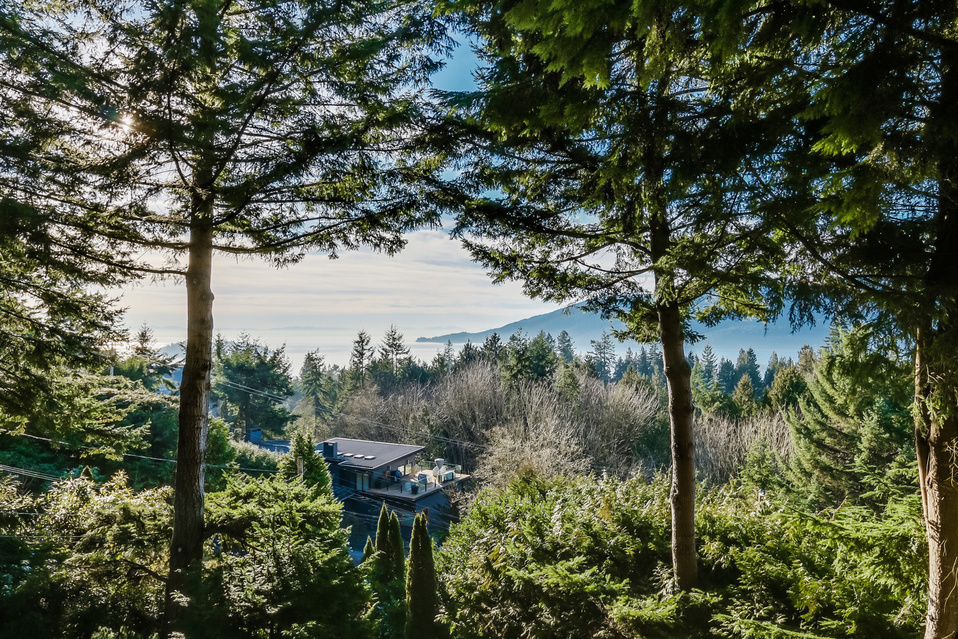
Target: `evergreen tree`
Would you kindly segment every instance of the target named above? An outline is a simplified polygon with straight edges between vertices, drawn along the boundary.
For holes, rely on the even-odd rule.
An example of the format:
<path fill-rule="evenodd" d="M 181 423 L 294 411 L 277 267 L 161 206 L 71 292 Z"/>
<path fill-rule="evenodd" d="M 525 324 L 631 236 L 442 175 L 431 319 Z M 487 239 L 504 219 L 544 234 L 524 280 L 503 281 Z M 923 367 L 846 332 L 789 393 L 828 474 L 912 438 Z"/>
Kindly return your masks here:
<path fill-rule="evenodd" d="M 251 338 L 248 334 L 242 333 L 236 341 L 225 345 L 225 355 L 214 362 L 213 390 L 219 399 L 223 419 L 245 434 L 252 428 L 261 428 L 266 436 L 281 437 L 293 417 L 283 404 L 293 393 L 290 364 L 283 347 L 272 349 Z"/>
<path fill-rule="evenodd" d="M 382 344 L 379 350 L 380 356 L 389 362 L 393 374 L 399 375 L 409 355 L 409 349 L 404 342 L 403 335 L 396 329 L 395 325 L 391 325 L 389 329 L 384 336 Z"/>
<path fill-rule="evenodd" d="M 373 558 L 375 551 L 375 547 L 371 537 L 367 536 L 367 540 L 363 551 L 363 555 L 361 561 L 362 564 L 365 565 Z"/>
<path fill-rule="evenodd" d="M 401 534 L 401 527 L 399 519 L 394 510 L 389 517 L 388 532 L 387 538 L 389 546 L 389 573 L 393 578 L 397 578 L 404 583 L 405 579 L 405 549 Z"/>
<path fill-rule="evenodd" d="M 6 92 L 0 105 L 0 275 L 0 422 L 8 419 L 27 420 L 56 393 L 56 383 L 68 370 L 95 370 L 106 364 L 113 345 L 124 338 L 118 327 L 119 313 L 106 295 L 95 293 L 102 286 L 119 286 L 129 275 L 110 264 L 126 262 L 121 252 L 88 233 L 57 223 L 57 216 L 71 216 L 78 225 L 85 223 L 82 212 L 69 213 L 67 205 L 46 196 L 45 176 L 35 174 L 43 167 L 35 167 L 28 175 L 9 155 L 43 142 L 30 138 L 30 127 L 20 126 L 18 117 L 9 118 L 11 94 Z M 40 55 L 36 45 L 17 38 L 0 43 L 0 83 L 19 82 L 10 76 L 5 57 L 19 50 L 25 56 Z M 0 27 L 0 39 L 8 33 Z M 90 224 L 97 223 L 91 214 Z"/>
<path fill-rule="evenodd" d="M 708 344 L 704 350 L 703 355 L 696 363 L 692 370 L 691 381 L 693 402 L 702 412 L 708 414 L 714 414 L 726 411 L 728 403 L 726 395 L 722 391 L 718 379 L 718 371 L 714 354 Z"/>
<path fill-rule="evenodd" d="M 880 505 L 893 493 L 913 490 L 915 477 L 912 471 L 915 453 L 911 441 L 912 418 L 909 410 L 908 367 L 873 350 L 868 329 L 858 328 L 847 331 L 835 328 L 815 367 L 813 376 L 807 379 L 808 392 L 798 399 L 798 409 L 785 412 L 797 447 L 793 467 L 801 490 L 817 502 L 836 505 L 846 499 Z"/>
<path fill-rule="evenodd" d="M 329 396 L 329 382 L 323 357 L 318 350 L 307 352 L 300 372 L 299 381 L 300 387 L 305 396 L 311 400 L 314 421 L 332 414 L 332 403 Z"/>
<path fill-rule="evenodd" d="M 370 365 L 375 355 L 375 348 L 371 346 L 371 337 L 365 330 L 360 330 L 354 340 L 350 357 L 348 375 L 350 383 L 355 387 L 365 387 L 368 376 Z"/>
<path fill-rule="evenodd" d="M 293 435 L 289 454 L 285 455 L 280 463 L 279 473 L 288 480 L 293 480 L 299 477 L 316 492 L 325 494 L 333 499 L 332 486 L 332 480 L 326 463 L 322 455 L 316 452 L 311 433 L 304 429 L 298 429 Z M 302 463 L 302 474 L 298 471 Z"/>
<path fill-rule="evenodd" d="M 712 68 L 701 63 L 709 54 L 706 31 L 711 22 L 682 7 L 663 4 L 637 6 L 628 3 L 542 4 L 532 0 L 509 2 L 475 0 L 451 4 L 466 31 L 477 39 L 480 58 L 479 90 L 467 97 L 453 96 L 452 110 L 464 123 L 459 147 L 469 165 L 459 182 L 466 191 L 457 230 L 477 260 L 493 270 L 497 279 L 520 279 L 529 295 L 557 302 L 586 298 L 589 306 L 623 321 L 630 336 L 642 342 L 657 338 L 662 346 L 672 438 L 674 569 L 680 588 L 694 588 L 697 572 L 694 526 L 695 480 L 690 370 L 685 357 L 686 324 L 693 312 L 709 322 L 728 314 L 767 317 L 778 305 L 779 279 L 765 278 L 765 272 L 785 260 L 766 217 L 748 214 L 746 193 L 755 186 L 745 177 L 751 154 L 764 147 L 763 124 L 771 112 L 755 113 L 747 99 L 718 100 L 710 88 Z M 733 117 L 755 118 L 754 126 L 724 127 L 722 123 Z"/>
<path fill-rule="evenodd" d="M 5 5 L 0 30 L 4 98 L 0 103 L 0 122 L 36 137 L 1 147 L 5 185 L 17 185 L 15 194 L 34 192 L 52 208 L 74 238 L 62 247 L 99 260 L 100 267 L 122 265 L 150 249 L 169 253 L 169 265 L 135 264 L 137 271 L 181 277 L 186 287 L 188 337 L 180 396 L 174 527 L 171 542 L 169 620 L 175 623 L 177 591 L 203 558 L 204 446 L 207 437 L 213 328 L 212 255 L 218 251 L 236 255 L 264 255 L 277 266 L 295 262 L 311 250 L 334 253 L 366 245 L 391 253 L 402 247 L 402 232 L 434 217 L 426 198 L 407 186 L 427 169 L 414 158 L 413 132 L 422 130 L 422 103 L 413 96 L 437 65 L 431 52 L 444 46 L 443 31 L 422 4 L 405 2 L 357 3 L 336 8 L 298 0 L 236 1 L 217 10 L 202 0 L 163 0 L 119 6 L 110 0 L 69 1 L 53 3 L 14 2 L 10 7 L 20 15 L 9 19 Z M 26 55 L 8 39 L 31 45 Z"/>
<path fill-rule="evenodd" d="M 520 329 L 517 333 L 513 334 L 504 350 L 505 354 L 505 359 L 502 364 L 503 377 L 512 384 L 522 380 L 541 380 L 551 378 L 557 367 L 559 360 L 553 347 L 549 344 L 545 333 L 541 331 L 536 337 L 530 340 Z"/>
<path fill-rule="evenodd" d="M 589 363 L 596 377 L 606 383 L 612 383 L 615 370 L 615 347 L 612 336 L 604 331 L 600 340 L 593 340 L 590 342 L 593 350 L 587 354 L 587 363 Z"/>
<path fill-rule="evenodd" d="M 483 353 L 480 348 L 474 345 L 471 341 L 467 341 L 466 343 L 460 351 L 455 361 L 455 368 L 462 368 L 469 365 L 483 357 Z"/>
<path fill-rule="evenodd" d="M 636 373 L 646 377 L 651 378 L 654 373 L 654 368 L 650 360 L 649 354 L 647 353 L 645 345 L 642 345 L 637 359 L 637 364 L 635 368 Z"/>
<path fill-rule="evenodd" d="M 759 367 L 757 363 L 757 356 L 751 347 L 746 350 L 741 348 L 735 368 L 736 383 L 739 382 L 742 376 L 747 376 L 755 394 L 762 388 L 762 380 L 759 371 Z"/>
<path fill-rule="evenodd" d="M 434 563 L 432 541 L 428 535 L 426 516 L 420 512 L 415 518 L 410 546 L 406 584 L 406 608 L 405 639 L 438 639 L 440 635 L 437 628 L 436 617 L 439 611 L 436 572 Z"/>
<path fill-rule="evenodd" d="M 775 378 L 779 371 L 792 364 L 791 359 L 780 358 L 774 350 L 768 362 L 763 379 L 763 386 L 766 390 L 771 388 Z"/>
<path fill-rule="evenodd" d="M 110 365 L 113 374 L 120 375 L 132 380 L 141 382 L 148 390 L 155 391 L 162 390 L 166 392 L 172 392 L 175 388 L 171 378 L 177 363 L 175 358 L 164 354 L 155 348 L 152 328 L 144 323 L 133 338 L 131 355 L 122 359 L 115 361 Z"/>
<path fill-rule="evenodd" d="M 557 354 L 565 363 L 571 363 L 575 356 L 574 344 L 572 338 L 566 330 L 562 330 L 559 334 L 557 340 Z"/>
<path fill-rule="evenodd" d="M 785 1 L 774 6 L 750 2 L 713 32 L 728 69 L 728 95 L 747 95 L 757 110 L 782 107 L 795 114 L 778 138 L 774 152 L 753 158 L 752 179 L 766 186 L 758 214 L 783 216 L 784 240 L 794 243 L 795 291 L 813 291 L 820 305 L 852 318 L 866 318 L 876 326 L 890 326 L 889 340 L 900 346 L 904 338 L 914 344 L 914 425 L 921 493 L 929 545 L 929 576 L 926 639 L 951 637 L 958 633 L 958 492 L 954 488 L 954 442 L 958 440 L 958 365 L 954 356 L 958 334 L 958 180 L 958 48 L 958 5 L 950 0 L 881 0 L 867 3 Z"/>
<path fill-rule="evenodd" d="M 718 369 L 717 376 L 718 387 L 724 394 L 729 395 L 733 393 L 740 376 L 736 376 L 736 367 L 731 361 L 721 358 Z"/>
<path fill-rule="evenodd" d="M 768 400 L 773 409 L 783 412 L 786 408 L 797 406 L 807 391 L 806 377 L 802 375 L 799 369 L 796 365 L 790 363 L 779 369 L 767 393 Z"/>
<path fill-rule="evenodd" d="M 371 585 L 376 601 L 372 617 L 378 621 L 380 639 L 397 639 L 403 635 L 405 620 L 405 559 L 399 521 L 395 512 L 390 513 L 383 503 L 377 528 L 374 559 L 370 575 Z"/>
<path fill-rule="evenodd" d="M 502 359 L 504 348 L 505 348 L 498 333 L 494 332 L 486 338 L 483 343 L 482 350 L 483 354 L 492 361 L 498 363 Z"/>
<path fill-rule="evenodd" d="M 737 417 L 748 417 L 754 415 L 757 409 L 757 405 L 755 399 L 755 393 L 752 385 L 752 381 L 749 375 L 743 374 L 738 383 L 731 397 L 731 401 Z"/>
<path fill-rule="evenodd" d="M 386 554 L 389 550 L 388 540 L 389 520 L 389 512 L 384 502 L 380 512 L 377 525 L 376 538 L 376 544 L 375 548 L 378 553 Z"/>
<path fill-rule="evenodd" d="M 341 507 L 330 494 L 312 490 L 302 482 L 291 482 L 280 476 L 253 479 L 243 475 L 229 476 L 225 490 L 211 493 L 208 508 L 210 534 L 219 539 L 223 550 L 208 558 L 204 584 L 211 589 L 206 600 L 195 601 L 185 612 L 184 634 L 191 637 L 224 637 L 247 638 L 277 636 L 354 637 L 361 639 L 371 636 L 369 618 L 365 615 L 369 594 L 361 572 L 352 562 L 348 548 L 348 531 L 341 526 Z"/>
<path fill-rule="evenodd" d="M 702 372 L 702 383 L 707 387 L 711 388 L 717 381 L 718 369 L 716 357 L 710 344 L 706 344 L 703 350 L 702 355 L 698 363 Z"/>
<path fill-rule="evenodd" d="M 814 375 L 815 367 L 818 361 L 818 357 L 814 349 L 810 346 L 806 344 L 801 347 L 798 354 L 798 361 L 797 365 L 800 373 L 807 378 Z"/>

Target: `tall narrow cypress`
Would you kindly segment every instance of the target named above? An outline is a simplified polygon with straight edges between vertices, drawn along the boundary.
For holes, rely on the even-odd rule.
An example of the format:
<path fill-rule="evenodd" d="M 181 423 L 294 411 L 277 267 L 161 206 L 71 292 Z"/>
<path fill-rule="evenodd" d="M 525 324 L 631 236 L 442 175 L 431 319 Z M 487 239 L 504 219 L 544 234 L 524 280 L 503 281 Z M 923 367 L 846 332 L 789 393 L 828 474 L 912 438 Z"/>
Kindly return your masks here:
<path fill-rule="evenodd" d="M 395 512 L 390 515 L 389 522 L 388 538 L 389 550 L 389 554 L 386 560 L 388 563 L 387 571 L 391 579 L 403 579 L 405 570 L 405 561 L 404 544 L 401 535 L 401 529 L 399 519 Z"/>
<path fill-rule="evenodd" d="M 388 536 L 389 513 L 386 507 L 385 503 L 383 503 L 378 520 L 375 542 L 375 550 L 378 552 L 385 552 Z"/>
<path fill-rule="evenodd" d="M 364 547 L 363 555 L 361 563 L 365 564 L 368 561 L 374 556 L 375 552 L 375 547 L 371 537 L 367 536 L 367 541 Z"/>
<path fill-rule="evenodd" d="M 435 620 L 438 610 L 437 583 L 432 548 L 432 542 L 428 534 L 425 515 L 421 514 L 415 518 L 410 546 L 406 584 L 406 606 L 405 639 L 432 639 L 438 637 L 438 628 Z"/>

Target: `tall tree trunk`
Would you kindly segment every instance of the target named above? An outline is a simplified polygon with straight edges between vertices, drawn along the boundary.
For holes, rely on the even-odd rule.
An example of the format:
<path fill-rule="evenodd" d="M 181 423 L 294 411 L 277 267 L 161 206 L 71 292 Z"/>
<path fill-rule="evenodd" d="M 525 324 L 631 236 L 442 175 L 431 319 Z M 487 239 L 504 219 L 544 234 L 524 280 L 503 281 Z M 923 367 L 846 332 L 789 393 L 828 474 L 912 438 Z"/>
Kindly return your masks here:
<path fill-rule="evenodd" d="M 672 524 L 672 553 L 674 573 L 678 587 L 683 590 L 689 590 L 697 586 L 697 557 L 695 535 L 695 479 L 694 446 L 692 431 L 693 409 L 691 390 L 691 369 L 685 355 L 682 316 L 677 304 L 671 303 L 658 306 L 659 327 L 668 395 L 668 408 L 670 423 L 672 478 L 670 497 Z"/>
<path fill-rule="evenodd" d="M 916 401 L 916 448 L 919 466 L 919 475 L 929 552 L 929 581 L 925 639 L 956 639 L 958 635 L 958 365 L 955 361 L 955 345 L 958 341 L 958 197 L 958 115 L 954 106 L 958 99 L 958 51 L 950 49 L 943 52 L 941 62 L 941 91 L 929 131 L 938 159 L 938 177 L 937 210 L 932 230 L 934 239 L 929 267 L 925 278 L 919 315 L 924 321 L 917 334 L 915 363 Z"/>
<path fill-rule="evenodd" d="M 928 606 L 926 616 L 925 639 L 955 639 L 958 635 L 958 476 L 958 459 L 958 416 L 954 405 L 947 408 L 947 417 L 937 418 L 936 411 L 929 408 L 941 390 L 933 390 L 927 363 L 922 362 L 922 348 L 919 344 L 916 357 L 916 373 L 918 410 L 916 436 L 920 482 L 929 552 Z"/>
<path fill-rule="evenodd" d="M 180 609 L 179 599 L 185 595 L 188 575 L 202 564 L 204 533 L 204 485 L 213 337 L 211 276 L 213 233 L 210 207 L 206 204 L 200 214 L 194 215 L 190 229 L 189 264 L 186 277 L 188 300 L 188 331 L 185 361 L 180 389 L 179 426 L 174 492 L 174 518 L 170 557 L 170 572 L 167 584 L 162 636 L 167 636 L 174 626 Z"/>

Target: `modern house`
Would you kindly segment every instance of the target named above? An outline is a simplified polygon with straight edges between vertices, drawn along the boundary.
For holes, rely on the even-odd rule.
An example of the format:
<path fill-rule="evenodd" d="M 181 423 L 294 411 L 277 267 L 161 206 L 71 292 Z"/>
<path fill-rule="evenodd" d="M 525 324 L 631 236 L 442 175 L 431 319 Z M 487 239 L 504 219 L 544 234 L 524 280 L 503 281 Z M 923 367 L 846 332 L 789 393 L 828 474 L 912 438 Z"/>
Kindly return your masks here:
<path fill-rule="evenodd" d="M 344 514 L 352 516 L 349 522 L 352 528 L 351 547 L 360 554 L 367 534 L 374 534 L 376 519 L 383 504 L 397 513 L 404 527 L 404 538 L 416 513 L 427 511 L 431 526 L 446 528 L 449 522 L 449 497 L 460 489 L 461 483 L 470 477 L 461 472 L 461 466 L 448 463 L 443 459 L 422 459 L 423 446 L 341 438 L 330 438 L 316 445 L 315 450 L 322 455 L 330 472 L 334 495 L 344 504 Z M 259 433 L 253 433 L 250 442 L 277 453 L 286 454 L 290 453 L 290 442 L 285 440 L 263 440 Z"/>
<path fill-rule="evenodd" d="M 335 493 L 344 501 L 355 496 L 380 503 L 385 502 L 394 508 L 413 513 L 429 508 L 446 509 L 449 494 L 458 490 L 460 483 L 469 476 L 461 474 L 461 467 L 446 463 L 443 458 L 426 461 L 418 459 L 425 448 L 421 446 L 340 438 L 331 438 L 320 443 L 315 449 L 321 453 L 329 468 Z"/>

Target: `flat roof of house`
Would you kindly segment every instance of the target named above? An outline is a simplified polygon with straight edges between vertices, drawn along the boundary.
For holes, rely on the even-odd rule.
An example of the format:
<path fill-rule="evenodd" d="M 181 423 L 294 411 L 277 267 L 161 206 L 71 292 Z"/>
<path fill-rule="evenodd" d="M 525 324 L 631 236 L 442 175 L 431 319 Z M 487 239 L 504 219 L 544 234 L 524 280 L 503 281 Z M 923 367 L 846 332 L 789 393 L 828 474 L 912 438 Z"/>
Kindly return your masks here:
<path fill-rule="evenodd" d="M 422 446 L 400 444 L 343 438 L 329 438 L 315 447 L 321 454 L 325 443 L 337 443 L 337 458 L 341 466 L 350 466 L 371 469 L 380 467 L 417 454 L 426 448 Z"/>

